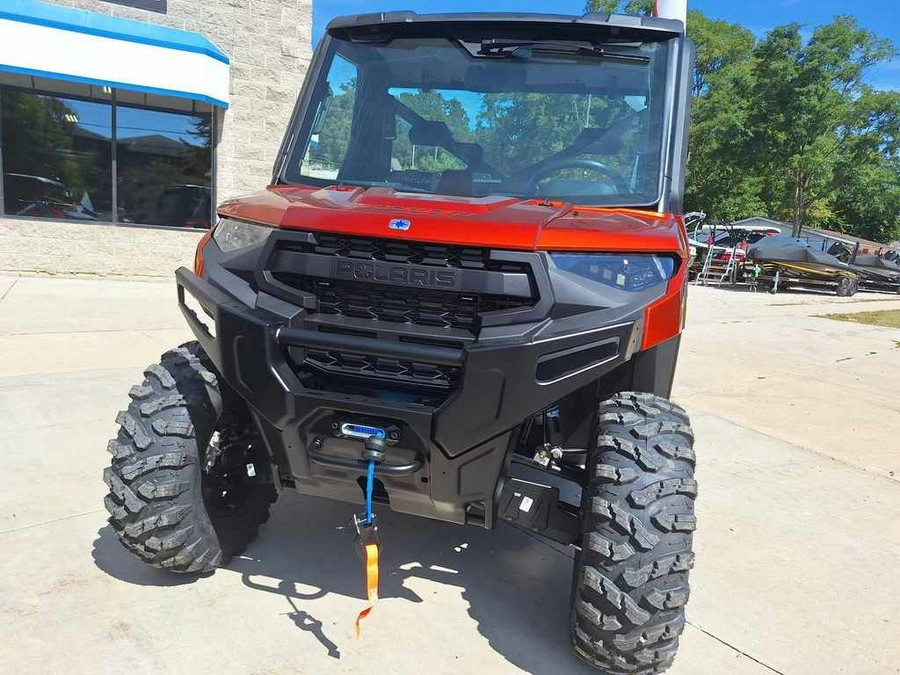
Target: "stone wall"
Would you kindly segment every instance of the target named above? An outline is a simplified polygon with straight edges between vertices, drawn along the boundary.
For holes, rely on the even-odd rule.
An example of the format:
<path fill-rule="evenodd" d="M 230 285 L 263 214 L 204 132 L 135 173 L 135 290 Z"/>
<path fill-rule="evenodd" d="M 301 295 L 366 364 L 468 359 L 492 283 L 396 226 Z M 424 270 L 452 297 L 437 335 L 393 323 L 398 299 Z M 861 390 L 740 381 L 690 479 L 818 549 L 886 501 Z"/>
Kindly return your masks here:
<path fill-rule="evenodd" d="M 199 231 L 68 221 L 48 221 L 0 218 L 0 274 L 42 274 L 68 276 L 99 276 L 128 279 L 145 278 L 172 279 L 175 269 L 180 266 L 192 267 L 196 246 L 203 233 Z"/>

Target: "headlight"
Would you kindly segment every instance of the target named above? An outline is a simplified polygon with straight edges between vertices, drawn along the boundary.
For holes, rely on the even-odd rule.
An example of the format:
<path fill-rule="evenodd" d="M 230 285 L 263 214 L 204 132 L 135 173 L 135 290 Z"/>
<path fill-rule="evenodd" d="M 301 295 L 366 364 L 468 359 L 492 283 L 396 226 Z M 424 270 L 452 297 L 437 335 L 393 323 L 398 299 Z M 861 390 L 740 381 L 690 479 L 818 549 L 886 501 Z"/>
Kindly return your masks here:
<path fill-rule="evenodd" d="M 274 228 L 231 219 L 223 218 L 218 223 L 213 234 L 214 239 L 223 252 L 229 252 L 264 242 L 272 232 Z"/>
<path fill-rule="evenodd" d="M 676 258 L 670 256 L 647 254 L 612 254 L 552 253 L 550 257 L 555 265 L 560 271 L 578 276 L 584 279 L 620 290 L 632 292 L 638 292 L 660 285 L 673 277 L 677 268 Z"/>

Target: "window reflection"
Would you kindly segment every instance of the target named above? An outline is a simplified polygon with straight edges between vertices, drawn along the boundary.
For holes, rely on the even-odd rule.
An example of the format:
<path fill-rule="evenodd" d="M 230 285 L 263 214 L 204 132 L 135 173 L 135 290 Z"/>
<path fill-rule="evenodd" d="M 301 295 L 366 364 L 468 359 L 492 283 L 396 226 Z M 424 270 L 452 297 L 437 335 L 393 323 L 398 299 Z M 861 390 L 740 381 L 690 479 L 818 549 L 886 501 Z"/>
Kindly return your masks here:
<path fill-rule="evenodd" d="M 212 141 L 210 117 L 136 108 L 119 105 L 117 109 L 117 155 L 118 175 L 117 188 L 119 221 L 124 222 L 181 227 L 211 227 L 211 191 Z"/>
<path fill-rule="evenodd" d="M 5 89 L 0 98 L 2 137 L 4 212 L 9 215 L 63 219 L 94 220 L 110 220 L 112 213 L 111 166 L 112 110 L 108 103 L 90 102 Z"/>
<path fill-rule="evenodd" d="M 2 177 L 2 214 L 23 217 L 118 222 L 183 227 L 210 228 L 212 216 L 212 118 L 210 112 L 198 112 L 198 103 L 186 103 L 193 111 L 161 110 L 155 106 L 169 105 L 169 99 L 150 102 L 151 94 L 139 94 L 140 103 L 132 92 L 114 92 L 111 88 L 41 80 L 42 91 L 37 92 L 37 78 L 18 79 L 8 86 L 8 76 L 0 84 L 0 173 Z M 113 99 L 120 94 L 127 104 Z M 25 89 L 30 82 L 34 89 Z"/>

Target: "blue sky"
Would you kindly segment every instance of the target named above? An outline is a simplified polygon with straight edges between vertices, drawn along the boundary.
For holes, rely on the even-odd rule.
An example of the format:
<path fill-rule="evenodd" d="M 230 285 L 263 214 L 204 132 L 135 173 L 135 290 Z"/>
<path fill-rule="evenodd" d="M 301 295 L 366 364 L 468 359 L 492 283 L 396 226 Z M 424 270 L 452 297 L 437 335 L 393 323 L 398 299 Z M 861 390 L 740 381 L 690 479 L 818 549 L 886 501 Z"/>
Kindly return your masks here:
<path fill-rule="evenodd" d="M 897 18 L 896 0 L 760 0 L 751 1 L 731 0 L 689 0 L 689 8 L 700 10 L 712 17 L 740 23 L 761 37 L 774 26 L 794 22 L 803 24 L 810 30 L 817 25 L 830 21 L 835 15 L 848 14 L 855 16 L 861 25 L 891 40 L 900 48 L 900 22 Z M 456 0 L 452 2 L 433 0 L 314 0 L 314 41 L 318 41 L 330 19 L 338 15 L 408 9 L 423 13 L 433 12 L 496 11 L 542 12 L 549 11 L 547 0 Z M 869 78 L 871 85 L 881 88 L 900 89 L 900 58 L 880 67 L 872 72 Z M 557 13 L 580 14 L 584 7 L 584 0 L 559 0 L 551 5 L 552 11 Z"/>

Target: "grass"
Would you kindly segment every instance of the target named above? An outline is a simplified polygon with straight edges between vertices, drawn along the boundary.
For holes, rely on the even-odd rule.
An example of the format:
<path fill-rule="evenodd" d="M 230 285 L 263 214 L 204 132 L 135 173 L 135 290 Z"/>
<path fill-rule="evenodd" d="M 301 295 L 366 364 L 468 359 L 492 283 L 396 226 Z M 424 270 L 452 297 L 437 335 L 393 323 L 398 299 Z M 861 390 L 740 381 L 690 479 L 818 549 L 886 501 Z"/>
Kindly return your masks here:
<path fill-rule="evenodd" d="M 867 325 L 894 328 L 900 328 L 900 310 L 887 310 L 883 311 L 856 313 L 838 313 L 822 315 L 823 318 L 856 323 Z"/>

